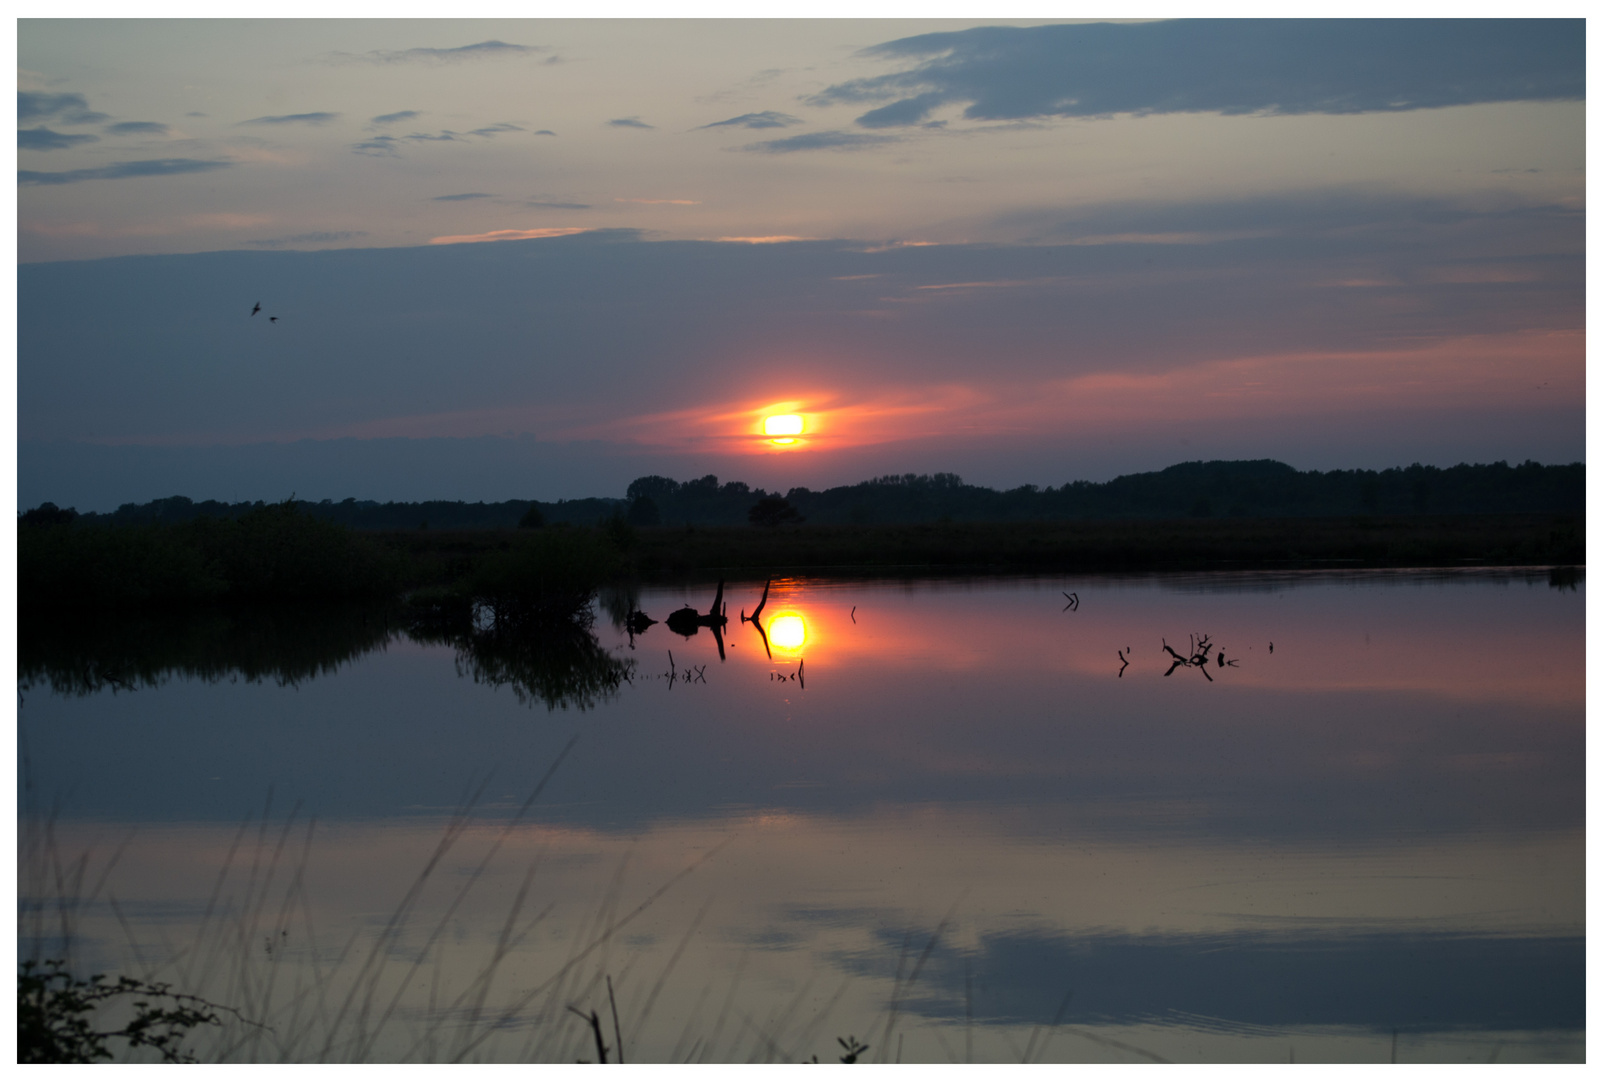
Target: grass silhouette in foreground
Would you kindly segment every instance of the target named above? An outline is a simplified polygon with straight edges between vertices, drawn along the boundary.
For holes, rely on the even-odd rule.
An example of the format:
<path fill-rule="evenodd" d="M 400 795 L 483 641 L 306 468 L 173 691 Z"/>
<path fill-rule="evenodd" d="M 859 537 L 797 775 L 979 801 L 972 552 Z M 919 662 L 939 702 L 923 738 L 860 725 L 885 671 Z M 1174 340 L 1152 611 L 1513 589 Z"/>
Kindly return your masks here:
<path fill-rule="evenodd" d="M 376 931 L 359 927 L 342 942 L 320 944 L 306 893 L 307 859 L 314 833 L 294 809 L 275 830 L 270 820 L 271 797 L 259 820 L 240 823 L 191 940 L 162 961 L 147 959 L 107 882 L 121 852 L 113 853 L 91 887 L 91 856 L 64 859 L 56 842 L 54 817 L 23 812 L 19 987 L 19 1059 L 27 1061 L 371 1062 L 513 1060 L 575 1061 L 589 1042 L 601 1064 L 640 1059 L 627 1045 L 650 1021 L 653 1009 L 712 903 L 703 904 L 637 1009 L 625 1018 L 603 950 L 636 920 L 722 850 L 732 836 L 704 851 L 627 910 L 621 902 L 621 870 L 562 961 L 524 987 L 492 998 L 492 986 L 516 948 L 540 925 L 549 909 L 529 915 L 536 863 L 523 876 L 488 958 L 474 976 L 442 996 L 437 984 L 420 1013 L 415 992 L 450 943 L 459 911 L 518 828 L 531 822 L 530 811 L 574 744 L 571 739 L 533 790 L 465 872 L 446 861 L 470 830 L 483 784 L 451 817 L 404 895 Z M 694 1009 L 668 1060 L 804 1061 L 781 1044 L 809 993 L 805 986 L 763 1031 L 735 1006 L 738 974 L 711 1024 Z M 129 953 L 145 970 L 143 977 L 72 976 L 83 912 L 102 903 L 116 913 Z M 888 1010 L 866 1035 L 888 1046 L 900 1006 L 945 927 L 943 922 L 910 972 L 899 963 Z M 816 1038 L 849 984 L 850 978 L 785 1040 L 803 1046 Z M 839 1039 L 844 1063 L 858 1062 L 871 1046 L 854 1035 Z M 604 991 L 612 1028 L 609 1047 L 601 1010 L 587 1003 Z M 426 892 L 444 907 L 424 920 Z M 530 1035 L 519 1049 L 506 1044 L 526 1028 Z M 720 1042 L 732 1014 L 744 1021 Z M 559 1023 L 564 1014 L 578 1014 L 583 1025 Z M 204 992 L 205 997 L 172 989 L 172 983 Z M 304 827 L 298 858 L 293 835 Z M 242 895 L 227 887 L 244 877 Z"/>

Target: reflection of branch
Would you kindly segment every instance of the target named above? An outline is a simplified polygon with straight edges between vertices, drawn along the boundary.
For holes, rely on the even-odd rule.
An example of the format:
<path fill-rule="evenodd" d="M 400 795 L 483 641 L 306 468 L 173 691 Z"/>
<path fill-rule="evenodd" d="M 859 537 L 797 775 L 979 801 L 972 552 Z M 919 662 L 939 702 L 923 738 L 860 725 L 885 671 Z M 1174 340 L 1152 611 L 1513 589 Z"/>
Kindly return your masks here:
<path fill-rule="evenodd" d="M 754 614 L 749 620 L 751 624 L 756 630 L 761 638 L 765 648 L 768 658 L 772 661 L 772 655 L 767 636 L 764 629 Z"/>
<path fill-rule="evenodd" d="M 1164 673 L 1166 678 L 1178 667 L 1194 667 L 1200 669 L 1209 683 L 1214 681 L 1207 670 L 1210 651 L 1215 647 L 1208 635 L 1190 635 L 1189 655 L 1182 655 L 1167 644 L 1166 639 L 1162 639 L 1162 648 L 1173 658 L 1173 662 L 1168 670 Z M 1222 648 L 1217 658 L 1218 666 L 1239 666 L 1236 660 L 1224 660 Z"/>
<path fill-rule="evenodd" d="M 1066 592 L 1062 594 L 1070 601 L 1064 608 L 1064 611 L 1077 610 L 1079 605 L 1079 599 L 1076 593 L 1068 593 Z"/>
<path fill-rule="evenodd" d="M 1122 665 L 1118 673 L 1118 677 L 1122 678 L 1123 671 L 1129 666 L 1129 662 L 1122 649 L 1118 653 Z"/>
<path fill-rule="evenodd" d="M 765 585 L 761 600 L 750 617 L 746 617 L 742 611 L 741 617 L 742 621 L 747 621 L 756 622 L 761 612 L 766 604 L 771 584 L 771 578 Z"/>

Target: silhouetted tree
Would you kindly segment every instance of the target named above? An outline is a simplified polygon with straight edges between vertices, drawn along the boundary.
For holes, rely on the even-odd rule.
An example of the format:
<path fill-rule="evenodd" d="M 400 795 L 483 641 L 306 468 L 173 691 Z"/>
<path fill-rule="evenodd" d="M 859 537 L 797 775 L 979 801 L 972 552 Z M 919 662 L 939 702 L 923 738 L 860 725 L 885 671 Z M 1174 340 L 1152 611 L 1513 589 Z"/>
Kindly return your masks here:
<path fill-rule="evenodd" d="M 51 502 L 44 502 L 38 507 L 22 514 L 20 520 L 22 524 L 31 525 L 50 525 L 71 523 L 78 515 L 75 509 L 61 509 Z"/>
<path fill-rule="evenodd" d="M 661 516 L 657 503 L 649 496 L 642 495 L 632 499 L 629 505 L 628 520 L 630 524 L 640 527 L 651 527 L 660 524 Z"/>

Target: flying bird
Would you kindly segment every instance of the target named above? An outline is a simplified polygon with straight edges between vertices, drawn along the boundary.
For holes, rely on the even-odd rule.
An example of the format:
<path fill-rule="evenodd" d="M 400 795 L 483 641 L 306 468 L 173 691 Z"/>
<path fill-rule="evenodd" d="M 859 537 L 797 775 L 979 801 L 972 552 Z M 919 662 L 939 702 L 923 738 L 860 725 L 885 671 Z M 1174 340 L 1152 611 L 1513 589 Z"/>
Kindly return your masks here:
<path fill-rule="evenodd" d="M 255 304 L 250 314 L 252 317 L 256 314 L 261 310 L 261 305 L 259 301 L 255 303 Z"/>
<path fill-rule="evenodd" d="M 279 321 L 279 317 L 275 316 L 270 316 L 270 323 L 275 323 Z"/>

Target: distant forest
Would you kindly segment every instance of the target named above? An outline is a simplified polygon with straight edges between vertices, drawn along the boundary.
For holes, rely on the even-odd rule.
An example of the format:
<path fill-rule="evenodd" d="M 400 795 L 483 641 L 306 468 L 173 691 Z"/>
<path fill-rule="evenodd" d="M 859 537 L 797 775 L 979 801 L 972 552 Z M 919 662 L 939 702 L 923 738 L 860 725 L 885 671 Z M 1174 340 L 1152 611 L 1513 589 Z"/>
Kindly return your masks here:
<path fill-rule="evenodd" d="M 313 515 L 363 530 L 504 529 L 561 523 L 589 525 L 621 516 L 637 527 L 732 526 L 754 523 L 889 524 L 948 521 L 1002 521 L 1208 517 L 1305 517 L 1370 515 L 1548 513 L 1583 514 L 1585 509 L 1584 464 L 1545 466 L 1537 463 L 1407 467 L 1383 470 L 1300 471 L 1273 460 L 1186 462 L 1159 471 L 1122 476 L 1104 483 L 1073 481 L 1056 488 L 1027 485 L 1004 491 L 967 484 L 954 474 L 886 476 L 816 492 L 799 486 L 781 494 L 711 476 L 683 482 L 659 476 L 640 477 L 628 486 L 626 498 L 592 498 L 551 502 L 512 500 L 497 503 L 449 501 L 385 502 L 353 499 L 299 504 Z M 180 522 L 200 517 L 236 517 L 263 503 L 196 502 L 177 496 L 141 504 L 126 503 L 113 513 L 76 515 L 47 503 L 23 516 L 30 520 L 75 520 L 84 524 L 140 524 Z"/>

